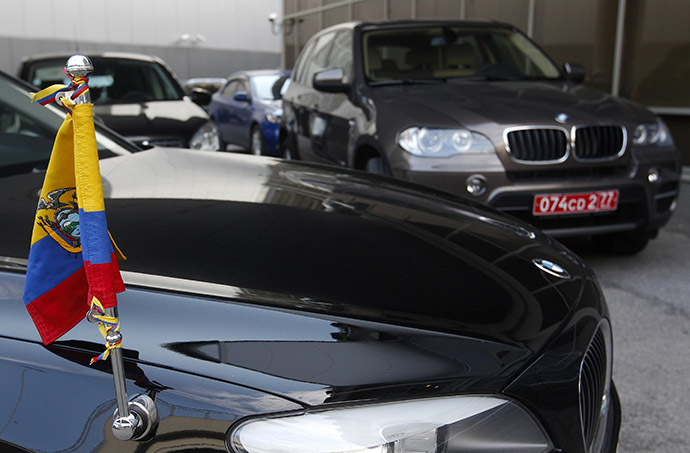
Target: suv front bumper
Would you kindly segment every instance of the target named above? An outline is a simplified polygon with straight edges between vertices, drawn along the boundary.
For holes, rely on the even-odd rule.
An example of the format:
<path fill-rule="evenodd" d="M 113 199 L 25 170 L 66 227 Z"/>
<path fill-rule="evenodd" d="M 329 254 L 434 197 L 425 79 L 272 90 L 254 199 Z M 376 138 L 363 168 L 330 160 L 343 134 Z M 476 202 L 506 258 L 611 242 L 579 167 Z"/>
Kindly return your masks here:
<path fill-rule="evenodd" d="M 655 150 L 635 153 L 634 157 L 628 165 L 622 166 L 594 164 L 590 167 L 570 168 L 542 168 L 535 166 L 528 171 L 508 172 L 491 164 L 490 171 L 483 171 L 476 166 L 468 171 L 454 171 L 437 167 L 432 170 L 427 166 L 420 172 L 414 160 L 407 160 L 406 165 L 393 166 L 394 176 L 483 203 L 519 218 L 554 236 L 576 236 L 623 231 L 654 232 L 668 222 L 676 205 L 679 191 L 680 165 L 678 154 L 674 148 L 667 151 Z M 618 208 L 613 212 L 579 213 L 534 216 L 532 212 L 535 194 L 573 194 L 609 190 L 619 190 Z M 486 191 L 480 195 L 471 195 L 467 189 L 467 180 L 472 176 L 478 176 L 485 181 Z M 656 174 L 656 180 L 650 182 L 650 174 Z"/>

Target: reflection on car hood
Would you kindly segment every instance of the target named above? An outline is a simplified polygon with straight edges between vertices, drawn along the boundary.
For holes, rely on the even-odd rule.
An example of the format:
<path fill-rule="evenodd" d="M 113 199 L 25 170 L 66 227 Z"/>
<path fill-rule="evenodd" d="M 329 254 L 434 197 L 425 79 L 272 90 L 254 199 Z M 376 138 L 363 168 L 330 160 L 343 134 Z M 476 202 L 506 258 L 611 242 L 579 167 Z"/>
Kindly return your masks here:
<path fill-rule="evenodd" d="M 617 118 L 621 121 L 640 121 L 649 120 L 651 114 L 632 102 L 613 97 L 604 92 L 562 82 L 519 81 L 449 81 L 449 83 L 383 86 L 370 89 L 369 94 L 375 101 L 381 115 L 394 115 L 409 114 L 408 121 L 423 125 L 432 124 L 457 125 L 457 118 L 462 118 L 462 126 L 471 127 L 487 123 L 506 126 L 524 124 L 554 124 L 555 114 L 564 113 L 568 115 L 570 124 L 600 123 L 601 118 Z"/>
<path fill-rule="evenodd" d="M 481 206 L 447 199 L 430 191 L 421 192 L 385 178 L 369 178 L 360 173 L 343 171 L 336 175 L 322 167 L 245 156 L 165 150 L 154 150 L 134 156 L 105 160 L 102 167 L 109 200 L 108 210 L 113 231 L 125 230 L 117 236 L 124 249 L 134 251 L 146 259 L 131 259 L 122 268 L 282 294 L 336 305 L 373 320 L 387 314 L 405 319 L 411 323 L 452 331 L 472 332 L 497 338 L 510 337 L 511 330 L 524 328 L 522 317 L 527 312 L 546 310 L 560 320 L 577 299 L 580 289 L 580 262 L 563 249 L 544 247 L 550 240 L 526 224 L 519 224 L 507 217 Z M 559 279 L 540 270 L 531 262 L 540 258 L 557 264 L 570 274 L 570 279 Z M 519 316 L 491 332 L 485 325 L 516 315 L 516 303 L 520 303 Z M 131 219 L 137 219 L 136 234 L 129 234 Z M 174 225 L 169 234 L 165 225 Z"/>

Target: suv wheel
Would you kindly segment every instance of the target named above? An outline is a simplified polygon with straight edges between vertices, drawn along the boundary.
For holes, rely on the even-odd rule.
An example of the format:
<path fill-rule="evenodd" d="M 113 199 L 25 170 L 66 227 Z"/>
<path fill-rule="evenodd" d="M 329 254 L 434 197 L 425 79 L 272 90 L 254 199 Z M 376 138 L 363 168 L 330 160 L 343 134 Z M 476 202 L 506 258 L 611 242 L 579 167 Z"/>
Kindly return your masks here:
<path fill-rule="evenodd" d="M 295 148 L 293 140 L 290 135 L 286 135 L 282 140 L 281 145 L 281 154 L 284 159 L 291 160 L 299 160 L 299 156 Z"/>
<path fill-rule="evenodd" d="M 366 162 L 364 168 L 367 172 L 375 174 L 384 175 L 389 175 L 389 172 L 387 170 L 386 165 L 383 160 L 380 156 L 375 156 L 369 158 Z"/>

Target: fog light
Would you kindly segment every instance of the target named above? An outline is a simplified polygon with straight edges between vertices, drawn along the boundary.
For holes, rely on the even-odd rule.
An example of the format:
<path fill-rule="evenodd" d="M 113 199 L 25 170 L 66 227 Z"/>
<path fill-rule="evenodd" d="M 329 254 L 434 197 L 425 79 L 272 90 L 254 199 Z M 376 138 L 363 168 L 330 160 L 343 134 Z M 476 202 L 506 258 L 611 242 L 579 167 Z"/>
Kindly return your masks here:
<path fill-rule="evenodd" d="M 677 208 L 677 198 L 675 198 L 672 202 L 669 208 L 669 211 L 674 212 Z"/>
<path fill-rule="evenodd" d="M 654 167 L 653 167 L 649 169 L 648 174 L 648 181 L 651 183 L 657 183 L 660 178 L 660 173 L 658 169 Z"/>
<path fill-rule="evenodd" d="M 485 178 L 480 175 L 473 175 L 468 177 L 466 181 L 466 189 L 468 193 L 474 196 L 478 196 L 482 195 L 486 192 L 487 188 L 487 184 Z"/>

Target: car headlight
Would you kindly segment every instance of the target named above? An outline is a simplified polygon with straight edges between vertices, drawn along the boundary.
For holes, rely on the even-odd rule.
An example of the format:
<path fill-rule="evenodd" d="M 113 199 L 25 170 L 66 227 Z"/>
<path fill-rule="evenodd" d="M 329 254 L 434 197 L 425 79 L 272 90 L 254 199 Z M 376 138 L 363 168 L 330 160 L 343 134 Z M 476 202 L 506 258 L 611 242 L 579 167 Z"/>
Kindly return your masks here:
<path fill-rule="evenodd" d="M 309 411 L 305 413 L 253 419 L 242 422 L 228 432 L 227 445 L 230 450 L 240 453 L 314 453 L 319 452 L 338 453 L 342 452 L 353 453 L 473 453 L 510 452 L 539 453 L 550 451 L 553 447 L 539 424 L 521 407 L 507 399 L 478 396 L 453 396 L 353 407 Z"/>
<path fill-rule="evenodd" d="M 412 127 L 401 131 L 398 136 L 398 144 L 405 150 L 417 156 L 432 157 L 448 157 L 459 154 L 471 154 L 490 153 L 495 151 L 494 147 L 488 138 L 481 134 L 464 129 L 436 129 Z"/>
<path fill-rule="evenodd" d="M 218 150 L 220 147 L 220 142 L 217 127 L 212 121 L 208 121 L 196 131 L 190 140 L 189 146 L 191 149 L 202 150 Z"/>
<path fill-rule="evenodd" d="M 281 120 L 282 114 L 282 112 L 270 112 L 266 114 L 266 119 L 271 123 L 275 124 L 279 124 Z"/>
<path fill-rule="evenodd" d="M 660 119 L 657 119 L 657 121 L 653 123 L 648 123 L 638 124 L 633 131 L 633 144 L 641 146 L 648 145 L 654 145 L 662 147 L 673 146 L 674 142 L 668 129 L 664 122 Z"/>

